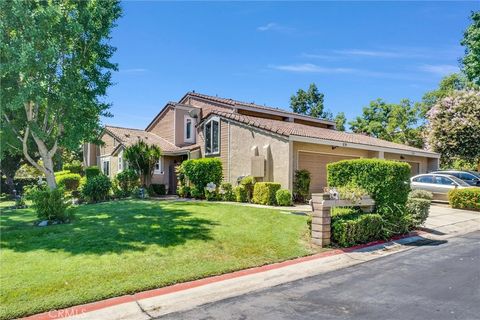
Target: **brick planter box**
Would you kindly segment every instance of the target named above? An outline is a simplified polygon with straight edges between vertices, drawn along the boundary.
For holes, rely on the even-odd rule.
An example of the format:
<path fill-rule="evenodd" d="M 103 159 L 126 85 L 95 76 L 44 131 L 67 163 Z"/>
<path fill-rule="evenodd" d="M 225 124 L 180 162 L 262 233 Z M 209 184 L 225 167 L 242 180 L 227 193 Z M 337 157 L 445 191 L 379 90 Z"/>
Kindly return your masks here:
<path fill-rule="evenodd" d="M 312 229 L 311 234 L 312 238 L 312 242 L 316 245 L 323 247 L 330 245 L 331 231 L 331 207 L 351 207 L 360 206 L 364 212 L 371 212 L 375 204 L 374 200 L 369 197 L 365 197 L 358 201 L 354 201 L 341 199 L 337 200 L 330 200 L 330 195 L 327 193 L 314 193 L 312 196 Z"/>

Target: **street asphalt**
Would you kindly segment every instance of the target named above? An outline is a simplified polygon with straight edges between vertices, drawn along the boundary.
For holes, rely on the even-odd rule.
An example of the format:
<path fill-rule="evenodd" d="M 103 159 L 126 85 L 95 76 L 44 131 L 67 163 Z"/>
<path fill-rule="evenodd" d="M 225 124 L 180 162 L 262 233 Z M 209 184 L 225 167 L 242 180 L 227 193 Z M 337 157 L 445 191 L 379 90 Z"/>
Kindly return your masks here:
<path fill-rule="evenodd" d="M 294 319 L 361 319 L 376 320 L 397 319 L 401 320 L 412 319 L 432 320 L 453 319 L 471 320 L 480 319 L 480 231 L 442 241 L 427 240 L 421 243 L 411 244 L 413 249 L 347 268 L 292 282 L 264 290 L 204 305 L 188 311 L 166 315 L 161 319 L 259 319 L 263 320 Z"/>

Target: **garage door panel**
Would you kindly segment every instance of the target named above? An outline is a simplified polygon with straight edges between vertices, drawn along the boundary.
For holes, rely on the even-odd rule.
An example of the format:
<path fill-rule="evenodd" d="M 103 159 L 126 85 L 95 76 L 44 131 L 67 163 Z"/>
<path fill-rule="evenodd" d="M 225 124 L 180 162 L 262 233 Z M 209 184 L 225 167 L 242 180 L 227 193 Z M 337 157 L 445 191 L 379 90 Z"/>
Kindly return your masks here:
<path fill-rule="evenodd" d="M 298 157 L 298 169 L 305 169 L 309 171 L 311 175 L 310 192 L 313 193 L 323 192 L 324 189 L 327 185 L 327 169 L 326 167 L 328 163 L 336 162 L 342 160 L 355 159 L 359 158 L 352 156 L 337 155 L 318 153 L 300 151 Z"/>

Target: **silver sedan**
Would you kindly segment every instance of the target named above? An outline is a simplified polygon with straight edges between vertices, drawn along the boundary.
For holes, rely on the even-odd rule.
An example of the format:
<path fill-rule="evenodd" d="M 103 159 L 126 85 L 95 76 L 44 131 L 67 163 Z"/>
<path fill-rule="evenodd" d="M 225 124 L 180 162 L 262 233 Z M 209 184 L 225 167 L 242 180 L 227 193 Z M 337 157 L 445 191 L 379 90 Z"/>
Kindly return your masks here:
<path fill-rule="evenodd" d="M 411 189 L 416 189 L 425 190 L 433 193 L 434 200 L 444 201 L 448 201 L 448 192 L 453 189 L 458 188 L 467 188 L 471 186 L 460 179 L 450 175 L 446 174 L 421 174 L 415 176 L 411 178 Z"/>

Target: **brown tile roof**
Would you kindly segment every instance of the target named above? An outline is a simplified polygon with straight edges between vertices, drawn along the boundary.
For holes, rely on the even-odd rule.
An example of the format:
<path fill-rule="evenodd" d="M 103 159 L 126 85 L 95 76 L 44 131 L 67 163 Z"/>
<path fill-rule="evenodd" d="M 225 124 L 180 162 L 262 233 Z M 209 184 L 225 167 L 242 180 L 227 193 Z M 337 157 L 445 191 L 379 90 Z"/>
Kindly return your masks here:
<path fill-rule="evenodd" d="M 138 129 L 126 128 L 106 125 L 105 130 L 109 132 L 117 138 L 124 146 L 128 146 L 132 145 L 141 139 L 142 140 L 149 144 L 153 144 L 159 146 L 163 152 L 167 152 L 167 153 L 180 151 L 187 150 L 178 147 L 166 140 L 153 133 Z"/>
<path fill-rule="evenodd" d="M 208 95 L 195 92 L 189 92 L 184 96 L 188 96 L 188 95 L 205 99 L 218 102 L 224 104 L 229 105 L 233 107 L 237 107 L 241 106 L 258 109 L 266 111 L 271 111 L 280 112 L 284 114 L 298 117 L 311 119 L 311 121 L 328 123 L 334 126 L 335 122 L 334 121 L 323 119 L 321 119 L 305 115 L 300 115 L 296 113 L 282 109 L 278 108 L 261 105 L 256 104 L 252 102 L 252 103 L 243 102 L 238 100 L 228 98 L 224 98 L 213 96 Z M 180 101 L 184 99 L 182 98 Z"/>
<path fill-rule="evenodd" d="M 340 142 L 344 142 L 364 145 L 369 146 L 399 149 L 401 150 L 421 152 L 435 154 L 431 152 L 405 145 L 391 142 L 376 138 L 360 134 L 351 133 L 311 126 L 305 125 L 298 123 L 267 119 L 243 115 L 241 114 L 225 112 L 214 110 L 209 114 L 215 114 L 222 117 L 265 130 L 284 136 L 296 136 L 323 139 Z"/>

